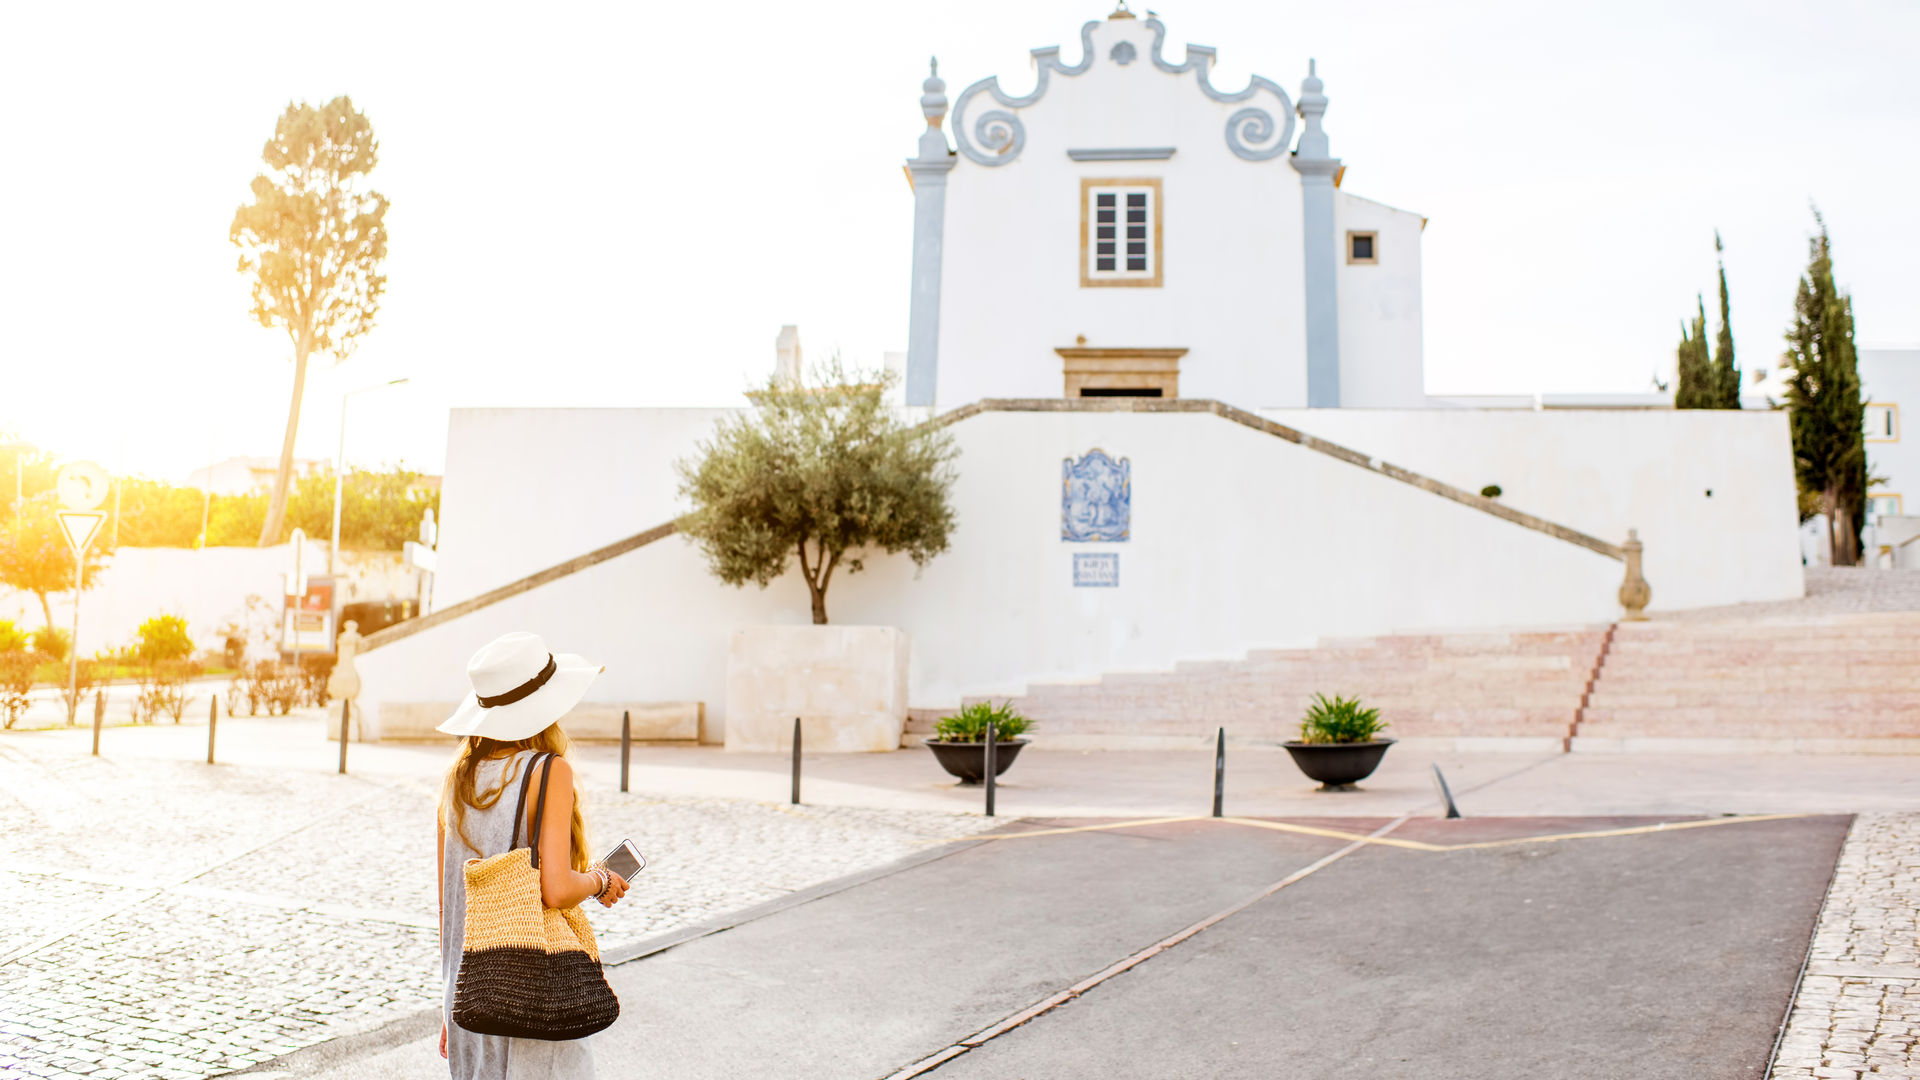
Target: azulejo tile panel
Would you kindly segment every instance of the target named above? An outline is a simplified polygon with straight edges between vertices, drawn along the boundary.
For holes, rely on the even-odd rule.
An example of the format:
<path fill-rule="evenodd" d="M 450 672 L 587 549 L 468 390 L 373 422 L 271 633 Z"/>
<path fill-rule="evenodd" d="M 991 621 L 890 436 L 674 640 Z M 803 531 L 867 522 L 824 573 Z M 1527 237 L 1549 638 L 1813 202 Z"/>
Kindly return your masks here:
<path fill-rule="evenodd" d="M 1070 457 L 1062 461 L 1062 540 L 1068 542 L 1127 541 L 1130 534 L 1130 459 L 1123 457 L 1115 460 L 1099 448 L 1093 448 L 1077 461 Z"/>

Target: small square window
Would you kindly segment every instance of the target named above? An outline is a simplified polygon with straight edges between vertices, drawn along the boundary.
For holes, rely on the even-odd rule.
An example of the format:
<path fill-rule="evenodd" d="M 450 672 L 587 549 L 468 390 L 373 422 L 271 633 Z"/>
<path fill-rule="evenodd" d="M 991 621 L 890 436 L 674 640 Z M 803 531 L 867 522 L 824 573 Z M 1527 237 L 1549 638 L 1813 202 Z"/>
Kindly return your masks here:
<path fill-rule="evenodd" d="M 1348 257 L 1346 261 L 1350 264 L 1377 264 L 1377 233 L 1373 231 L 1348 231 L 1347 235 Z"/>
<path fill-rule="evenodd" d="M 1161 286 L 1161 241 L 1162 219 L 1160 179 L 1081 179 L 1082 202 L 1082 251 L 1080 276 L 1081 286 Z"/>

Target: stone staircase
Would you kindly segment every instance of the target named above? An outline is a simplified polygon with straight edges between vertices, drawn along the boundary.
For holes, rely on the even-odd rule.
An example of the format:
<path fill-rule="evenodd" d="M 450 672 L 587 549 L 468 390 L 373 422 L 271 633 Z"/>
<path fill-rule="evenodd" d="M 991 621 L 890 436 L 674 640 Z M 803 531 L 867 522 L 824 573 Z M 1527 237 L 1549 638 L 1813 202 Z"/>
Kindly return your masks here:
<path fill-rule="evenodd" d="M 1920 612 L 1706 620 L 1678 619 L 1619 624 L 1579 723 L 1571 748 L 1584 751 L 1645 749 L 1786 750 L 1841 752 L 1920 752 Z"/>
<path fill-rule="evenodd" d="M 1295 737 L 1300 719 L 1315 693 L 1356 697 L 1380 709 L 1393 737 L 1451 740 L 1465 748 L 1485 739 L 1485 748 L 1562 749 L 1574 725 L 1605 637 L 1605 627 L 1564 631 L 1414 635 L 1330 641 L 1312 649 L 1256 650 L 1239 660 L 1182 662 L 1169 672 L 1113 674 L 1085 683 L 1033 684 L 1013 705 L 1035 721 L 1035 733 L 1053 747 L 1110 747 L 1199 746 L 1223 725 L 1231 741 L 1272 743 Z M 908 737 L 928 733 L 935 714 L 915 710 Z"/>

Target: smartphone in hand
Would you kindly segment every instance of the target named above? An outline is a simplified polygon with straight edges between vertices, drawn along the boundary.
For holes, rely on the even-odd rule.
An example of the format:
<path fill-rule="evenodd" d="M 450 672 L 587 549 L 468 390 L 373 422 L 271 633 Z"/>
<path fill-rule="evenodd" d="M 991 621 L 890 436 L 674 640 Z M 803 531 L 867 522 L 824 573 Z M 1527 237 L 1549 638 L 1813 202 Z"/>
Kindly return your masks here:
<path fill-rule="evenodd" d="M 630 840 L 624 840 L 600 860 L 600 864 L 629 882 L 646 866 L 646 860 Z"/>

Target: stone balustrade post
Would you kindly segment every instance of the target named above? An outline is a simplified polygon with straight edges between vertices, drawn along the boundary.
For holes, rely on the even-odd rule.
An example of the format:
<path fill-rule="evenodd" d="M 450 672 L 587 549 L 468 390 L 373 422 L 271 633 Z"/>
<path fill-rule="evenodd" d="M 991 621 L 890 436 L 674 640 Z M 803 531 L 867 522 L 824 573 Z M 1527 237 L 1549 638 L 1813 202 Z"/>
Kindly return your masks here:
<path fill-rule="evenodd" d="M 1651 589 L 1642 572 L 1643 543 L 1639 540 L 1636 529 L 1629 528 L 1627 540 L 1623 547 L 1626 568 L 1624 581 L 1619 590 L 1618 599 L 1625 611 L 1623 621 L 1646 621 L 1645 609 L 1651 598 Z"/>

